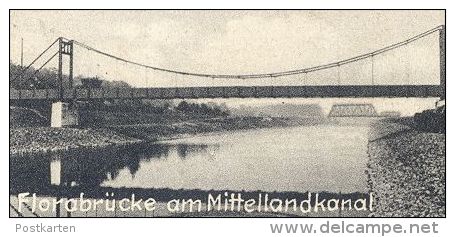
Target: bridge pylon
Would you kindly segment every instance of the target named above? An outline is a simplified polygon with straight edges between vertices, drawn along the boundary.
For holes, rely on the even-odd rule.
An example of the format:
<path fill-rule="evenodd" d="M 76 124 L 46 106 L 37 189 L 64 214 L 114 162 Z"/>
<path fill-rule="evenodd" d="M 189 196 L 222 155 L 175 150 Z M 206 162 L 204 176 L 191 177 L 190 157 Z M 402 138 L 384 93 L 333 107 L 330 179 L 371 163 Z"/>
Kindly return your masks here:
<path fill-rule="evenodd" d="M 54 101 L 52 104 L 51 113 L 51 127 L 75 126 L 79 124 L 79 113 L 75 103 L 75 101 L 64 101 L 64 93 L 65 89 L 63 77 L 63 66 L 64 62 L 63 57 L 66 56 L 69 58 L 68 67 L 68 85 L 69 89 L 73 89 L 73 53 L 74 55 L 73 41 L 60 37 L 58 40 L 58 85 L 59 97 L 58 101 Z"/>
<path fill-rule="evenodd" d="M 64 62 L 63 57 L 66 56 L 69 58 L 68 67 L 68 87 L 71 89 L 73 86 L 73 54 L 74 50 L 73 44 L 73 40 L 68 40 L 62 37 L 61 36 L 58 40 L 59 47 L 58 50 L 58 79 L 60 95 L 60 99 L 63 100 L 64 85 L 63 78 L 63 64 Z"/>
<path fill-rule="evenodd" d="M 440 79 L 441 95 L 440 99 L 445 101 L 446 93 L 446 30 L 445 25 L 442 25 L 440 30 L 439 31 L 439 44 L 440 54 L 439 52 L 440 60 Z"/>

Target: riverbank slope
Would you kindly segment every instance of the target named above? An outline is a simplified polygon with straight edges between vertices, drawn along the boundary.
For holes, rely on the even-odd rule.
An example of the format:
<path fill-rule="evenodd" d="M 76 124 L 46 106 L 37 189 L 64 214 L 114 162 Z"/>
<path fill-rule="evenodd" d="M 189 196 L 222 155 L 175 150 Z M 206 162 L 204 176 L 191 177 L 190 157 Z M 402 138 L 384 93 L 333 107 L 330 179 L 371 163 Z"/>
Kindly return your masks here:
<path fill-rule="evenodd" d="M 14 155 L 38 153 L 84 148 L 100 148 L 112 146 L 121 146 L 145 142 L 150 142 L 203 133 L 227 131 L 233 130 L 292 126 L 308 124 L 313 124 L 313 121 L 299 119 L 281 118 L 259 117 L 234 117 L 233 116 L 216 118 L 193 120 L 164 124 L 111 125 L 99 128 L 62 128 L 40 127 L 21 127 L 11 126 L 10 131 L 10 155 Z"/>
<path fill-rule="evenodd" d="M 424 132 L 413 129 L 408 120 L 402 119 L 391 119 L 378 122 L 371 125 L 370 141 L 368 146 L 369 160 L 368 166 L 369 186 L 375 198 L 375 209 L 371 216 L 384 217 L 446 217 L 446 198 L 445 134 Z"/>

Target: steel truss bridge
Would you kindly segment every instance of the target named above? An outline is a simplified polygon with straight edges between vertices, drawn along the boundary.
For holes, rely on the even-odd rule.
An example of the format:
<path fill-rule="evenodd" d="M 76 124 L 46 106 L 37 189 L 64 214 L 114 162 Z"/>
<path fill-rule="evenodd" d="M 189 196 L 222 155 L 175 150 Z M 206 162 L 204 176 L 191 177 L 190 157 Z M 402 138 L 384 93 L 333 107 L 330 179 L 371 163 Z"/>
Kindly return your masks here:
<path fill-rule="evenodd" d="M 378 117 L 378 114 L 372 104 L 336 104 L 332 106 L 331 111 L 330 111 L 328 116 L 329 118 L 334 117 Z"/>

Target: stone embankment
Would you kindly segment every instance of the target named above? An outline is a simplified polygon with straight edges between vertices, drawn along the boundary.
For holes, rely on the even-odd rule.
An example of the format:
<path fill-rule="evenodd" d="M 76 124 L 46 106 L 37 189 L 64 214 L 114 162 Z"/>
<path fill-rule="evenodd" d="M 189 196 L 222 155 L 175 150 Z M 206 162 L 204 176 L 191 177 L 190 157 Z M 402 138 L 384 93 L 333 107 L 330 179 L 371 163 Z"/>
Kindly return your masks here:
<path fill-rule="evenodd" d="M 141 140 L 121 135 L 107 129 L 85 129 L 63 128 L 39 127 L 30 128 L 10 128 L 10 155 L 21 155 L 37 153 L 42 153 L 64 151 L 82 148 L 103 148 L 115 145 L 127 145 L 141 142 Z"/>
<path fill-rule="evenodd" d="M 445 134 L 424 132 L 418 131 L 403 123 L 389 120 L 372 124 L 368 149 L 369 155 L 368 172 L 370 189 L 375 198 L 375 211 L 370 215 L 381 217 L 446 217 L 446 171 Z"/>

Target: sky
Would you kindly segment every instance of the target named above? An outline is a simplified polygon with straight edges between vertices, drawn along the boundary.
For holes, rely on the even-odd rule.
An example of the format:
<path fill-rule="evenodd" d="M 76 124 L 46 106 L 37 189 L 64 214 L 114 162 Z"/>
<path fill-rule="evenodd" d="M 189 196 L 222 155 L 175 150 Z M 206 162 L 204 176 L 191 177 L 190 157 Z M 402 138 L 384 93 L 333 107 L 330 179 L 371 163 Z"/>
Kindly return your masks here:
<path fill-rule="evenodd" d="M 11 61 L 19 64 L 21 37 L 24 42 L 24 64 L 26 65 L 59 36 L 75 40 L 115 55 L 138 62 L 159 67 L 199 73 L 220 74 L 238 74 L 267 73 L 298 69 L 329 63 L 372 51 L 406 39 L 444 23 L 444 11 L 400 11 L 10 11 L 10 45 Z M 372 59 L 374 64 L 374 84 L 437 84 L 439 79 L 438 36 L 434 34 L 379 57 L 347 66 L 311 74 L 276 79 L 248 80 L 226 80 L 186 77 L 165 73 L 159 73 L 112 60 L 77 47 L 75 49 L 74 75 L 98 76 L 108 80 L 123 80 L 135 86 L 188 86 L 267 85 L 346 84 L 372 84 Z M 392 104 L 383 109 L 399 109 L 408 114 L 433 104 L 434 100 L 400 100 L 403 105 Z M 289 100 L 239 100 L 233 99 L 226 102 L 236 105 L 243 103 L 251 104 L 272 103 L 305 103 L 318 100 L 293 99 Z M 325 107 L 330 106 L 329 100 L 320 100 Z M 382 100 L 372 100 L 380 107 Z M 49 66 L 56 66 L 55 59 Z"/>

